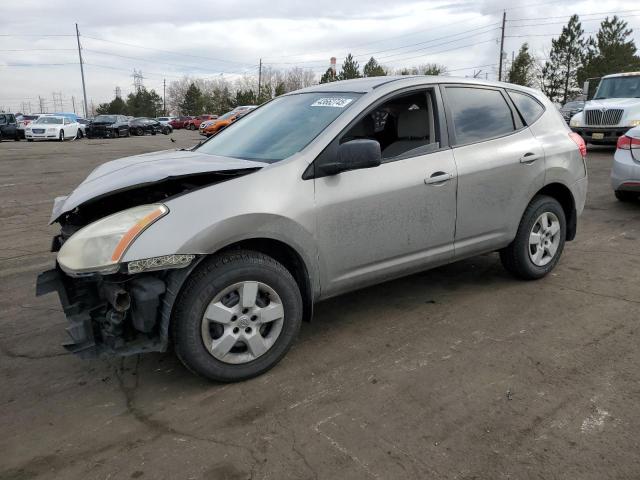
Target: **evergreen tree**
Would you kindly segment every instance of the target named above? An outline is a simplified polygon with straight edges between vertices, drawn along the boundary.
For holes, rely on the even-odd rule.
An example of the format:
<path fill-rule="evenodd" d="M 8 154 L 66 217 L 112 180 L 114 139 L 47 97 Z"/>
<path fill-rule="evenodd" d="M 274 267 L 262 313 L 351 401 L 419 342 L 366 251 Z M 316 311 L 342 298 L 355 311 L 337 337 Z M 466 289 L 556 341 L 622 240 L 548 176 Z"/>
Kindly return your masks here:
<path fill-rule="evenodd" d="M 345 80 L 350 79 L 359 78 L 363 75 L 360 74 L 358 62 L 354 58 L 350 52 L 345 59 L 343 63 L 341 71 L 338 76 L 339 80 Z"/>
<path fill-rule="evenodd" d="M 577 81 L 577 72 L 582 64 L 586 47 L 583 37 L 584 31 L 577 15 L 573 14 L 569 21 L 558 38 L 552 40 L 552 48 L 548 58 L 542 70 L 541 86 L 544 93 L 553 101 L 561 101 L 564 105 L 570 96 L 580 92 Z"/>
<path fill-rule="evenodd" d="M 162 98 L 153 90 L 148 91 L 146 88 L 142 87 L 135 93 L 130 93 L 127 99 L 126 106 L 127 113 L 135 117 L 156 117 L 162 110 Z"/>
<path fill-rule="evenodd" d="M 508 82 L 528 87 L 532 86 L 534 82 L 533 73 L 535 62 L 533 57 L 529 52 L 529 47 L 527 43 L 524 43 L 520 48 L 518 55 L 515 58 L 508 73 Z"/>
<path fill-rule="evenodd" d="M 276 97 L 284 94 L 285 92 L 286 94 L 286 86 L 284 82 L 280 82 L 276 85 L 275 90 L 275 95 Z"/>
<path fill-rule="evenodd" d="M 386 73 L 382 66 L 380 66 L 376 60 L 372 56 L 369 61 L 365 65 L 363 68 L 364 77 L 386 76 Z"/>
<path fill-rule="evenodd" d="M 120 97 L 116 97 L 111 102 L 107 103 L 100 104 L 96 109 L 96 114 L 127 114 L 127 106 L 125 102 Z"/>
<path fill-rule="evenodd" d="M 328 68 L 326 72 L 322 75 L 319 83 L 328 83 L 333 82 L 338 80 L 338 79 L 334 72 L 332 68 L 330 68 L 332 67 Z"/>
<path fill-rule="evenodd" d="M 257 102 L 257 96 L 255 92 L 251 89 L 245 90 L 237 90 L 236 92 L 235 101 L 236 105 L 255 105 Z"/>
<path fill-rule="evenodd" d="M 640 57 L 636 56 L 637 51 L 634 41 L 630 38 L 632 31 L 626 22 L 615 16 L 611 19 L 606 18 L 601 24 L 595 39 L 591 37 L 587 44 L 587 50 L 584 60 L 584 66 L 578 70 L 578 81 L 581 85 L 587 79 L 601 77 L 608 74 L 640 70 Z"/>
<path fill-rule="evenodd" d="M 198 115 L 203 113 L 204 99 L 201 90 L 192 82 L 185 93 L 184 99 L 180 107 L 182 114 L 187 115 Z"/>

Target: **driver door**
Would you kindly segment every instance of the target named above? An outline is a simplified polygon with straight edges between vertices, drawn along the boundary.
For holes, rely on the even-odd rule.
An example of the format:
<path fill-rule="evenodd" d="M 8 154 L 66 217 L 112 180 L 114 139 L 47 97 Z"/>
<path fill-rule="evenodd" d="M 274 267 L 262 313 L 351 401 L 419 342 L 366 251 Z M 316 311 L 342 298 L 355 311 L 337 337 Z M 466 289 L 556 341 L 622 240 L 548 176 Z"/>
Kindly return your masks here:
<path fill-rule="evenodd" d="M 455 227 L 457 174 L 452 152 L 440 143 L 441 108 L 434 108 L 439 102 L 438 92 L 425 88 L 404 93 L 372 108 L 333 143 L 338 145 L 353 138 L 366 138 L 379 140 L 383 154 L 383 163 L 378 167 L 348 171 L 334 175 L 315 178 L 315 195 L 317 214 L 317 239 L 322 286 L 322 298 L 448 262 L 452 258 Z M 335 149 L 331 144 L 315 162 L 336 162 Z M 413 119 L 409 126 L 403 121 L 404 117 Z"/>

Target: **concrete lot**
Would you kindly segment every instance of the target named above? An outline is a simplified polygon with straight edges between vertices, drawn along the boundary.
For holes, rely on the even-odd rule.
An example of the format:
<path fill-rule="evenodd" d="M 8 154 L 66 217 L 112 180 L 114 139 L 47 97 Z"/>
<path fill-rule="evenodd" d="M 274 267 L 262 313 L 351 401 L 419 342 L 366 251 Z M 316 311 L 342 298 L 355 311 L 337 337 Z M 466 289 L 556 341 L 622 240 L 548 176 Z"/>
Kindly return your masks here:
<path fill-rule="evenodd" d="M 97 165 L 120 156 L 194 144 L 199 135 L 178 130 L 173 144 L 166 136 L 57 143 L 3 142 L 0 146 L 0 386 L 0 479 L 361 479 L 595 479 L 640 477 L 640 328 L 640 205 L 616 202 L 608 183 L 612 149 L 592 150 L 589 155 L 590 191 L 576 241 L 568 244 L 556 272 L 539 282 L 519 282 L 506 275 L 494 253 L 340 297 L 318 305 L 314 323 L 304 325 L 296 346 L 276 368 L 262 377 L 240 384 L 216 385 L 192 376 L 170 352 L 126 359 L 83 361 L 69 355 L 59 346 L 65 339 L 65 320 L 55 295 L 34 298 L 35 275 L 54 263 L 48 246 L 56 228 L 47 226 L 53 196 L 66 194 Z"/>

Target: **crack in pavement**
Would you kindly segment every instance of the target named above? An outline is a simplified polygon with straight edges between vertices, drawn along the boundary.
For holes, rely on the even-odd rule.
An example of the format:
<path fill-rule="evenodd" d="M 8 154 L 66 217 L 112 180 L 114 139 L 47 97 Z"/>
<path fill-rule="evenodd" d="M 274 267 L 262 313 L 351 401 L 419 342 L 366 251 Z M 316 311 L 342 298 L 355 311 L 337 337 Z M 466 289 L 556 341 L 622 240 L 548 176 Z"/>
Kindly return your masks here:
<path fill-rule="evenodd" d="M 127 413 L 153 433 L 154 433 L 153 440 L 163 436 L 184 437 L 192 440 L 210 443 L 224 447 L 241 449 L 247 451 L 251 456 L 253 460 L 250 478 L 254 478 L 254 468 L 261 463 L 253 449 L 247 446 L 217 439 L 213 437 L 205 437 L 181 430 L 176 429 L 166 423 L 153 418 L 136 405 L 135 400 L 135 393 L 139 386 L 139 375 L 140 355 L 136 355 L 136 362 L 131 374 L 135 379 L 133 386 L 127 386 L 123 375 L 127 370 L 124 365 L 125 357 L 120 358 L 120 365 L 114 366 L 114 375 L 116 378 L 120 389 L 124 396 Z"/>

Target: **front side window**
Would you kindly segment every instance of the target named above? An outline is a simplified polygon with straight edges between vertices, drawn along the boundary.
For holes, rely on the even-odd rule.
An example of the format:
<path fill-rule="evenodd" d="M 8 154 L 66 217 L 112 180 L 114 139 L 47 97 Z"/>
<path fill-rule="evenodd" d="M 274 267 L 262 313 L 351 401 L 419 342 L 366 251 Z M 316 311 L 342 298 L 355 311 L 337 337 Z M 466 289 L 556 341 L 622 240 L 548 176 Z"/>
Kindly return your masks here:
<path fill-rule="evenodd" d="M 6 123 L 6 119 L 5 115 L 0 115 L 0 124 L 4 124 Z"/>
<path fill-rule="evenodd" d="M 434 111 L 434 102 L 432 90 L 420 90 L 395 96 L 376 107 L 373 111 L 369 112 L 350 128 L 340 139 L 340 143 L 356 139 L 370 139 L 375 140 L 380 144 L 383 160 L 388 160 L 400 157 L 420 155 L 438 149 L 440 144 L 438 139 Z"/>
<path fill-rule="evenodd" d="M 515 125 L 511 109 L 500 91 L 490 89 L 463 87 L 447 87 L 446 90 L 449 107 L 451 112 L 456 141 L 458 145 L 476 142 L 502 136 L 515 131 Z"/>
<path fill-rule="evenodd" d="M 233 123 L 196 149 L 201 153 L 273 163 L 284 159 L 300 151 L 352 105 L 362 95 L 355 93 L 310 92 L 279 97 L 253 112 L 241 121 Z"/>
<path fill-rule="evenodd" d="M 524 93 L 510 90 L 508 93 L 520 114 L 527 125 L 532 125 L 544 112 L 544 107 L 536 100 L 532 97 Z"/>

